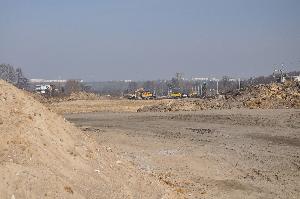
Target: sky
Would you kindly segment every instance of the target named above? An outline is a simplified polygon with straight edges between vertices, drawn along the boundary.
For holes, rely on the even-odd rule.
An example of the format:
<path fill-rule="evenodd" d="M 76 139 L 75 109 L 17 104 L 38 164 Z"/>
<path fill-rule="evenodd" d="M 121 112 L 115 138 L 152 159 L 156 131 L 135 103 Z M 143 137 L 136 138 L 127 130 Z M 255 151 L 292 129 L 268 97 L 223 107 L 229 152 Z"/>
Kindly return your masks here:
<path fill-rule="evenodd" d="M 227 75 L 234 77 L 247 77 L 272 74 L 275 65 L 284 64 L 285 71 L 300 70 L 300 0 L 294 0 L 91 0 L 85 1 L 81 0 L 0 0 L 0 63 L 5 63 L 22 68 L 25 74 L 30 78 L 63 79 L 77 78 L 92 81 L 123 80 L 128 79 L 137 80 L 169 79 L 177 72 L 182 72 L 185 78 L 198 77 L 220 77 Z"/>

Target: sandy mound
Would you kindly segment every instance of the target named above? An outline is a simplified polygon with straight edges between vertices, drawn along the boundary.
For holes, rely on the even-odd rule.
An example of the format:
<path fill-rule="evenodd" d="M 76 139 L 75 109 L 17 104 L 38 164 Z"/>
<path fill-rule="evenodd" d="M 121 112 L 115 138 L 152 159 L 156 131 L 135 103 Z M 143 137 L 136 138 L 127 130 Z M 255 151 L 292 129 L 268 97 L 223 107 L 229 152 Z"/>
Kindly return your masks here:
<path fill-rule="evenodd" d="M 103 96 L 97 95 L 99 94 L 84 92 L 78 92 L 72 93 L 68 96 L 66 95 L 65 97 L 64 95 L 60 96 L 48 96 L 37 93 L 29 93 L 31 92 L 27 93 L 31 96 L 36 100 L 44 104 L 54 103 L 67 101 L 84 100 L 94 100 L 109 99 L 109 97 Z"/>
<path fill-rule="evenodd" d="M 97 145 L 92 139 L 85 135 L 62 118 L 56 114 L 51 112 L 45 107 L 27 94 L 4 82 L 0 81 L 0 185 L 0 198 L 117 198 L 161 198 L 172 197 L 165 187 L 151 177 L 141 173 L 120 157 L 113 153 L 109 147 L 101 146 Z"/>

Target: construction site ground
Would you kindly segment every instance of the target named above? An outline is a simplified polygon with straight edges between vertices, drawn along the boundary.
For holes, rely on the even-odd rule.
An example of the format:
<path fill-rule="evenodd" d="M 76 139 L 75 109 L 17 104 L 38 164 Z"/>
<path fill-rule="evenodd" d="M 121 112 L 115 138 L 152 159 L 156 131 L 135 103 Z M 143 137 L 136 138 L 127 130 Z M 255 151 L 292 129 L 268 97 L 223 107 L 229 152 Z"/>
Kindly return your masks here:
<path fill-rule="evenodd" d="M 123 159 L 127 160 L 137 167 L 140 171 L 148 174 L 187 198 L 268 198 L 300 198 L 300 109 L 294 109 L 266 110 L 256 109 L 233 109 L 229 110 L 211 110 L 184 112 L 144 112 L 138 113 L 122 112 L 116 113 L 108 112 L 65 114 L 66 119 L 82 129 L 84 133 L 101 145 L 103 145 Z"/>
<path fill-rule="evenodd" d="M 138 100 L 116 99 L 105 99 L 103 100 L 74 100 L 58 102 L 49 103 L 45 103 L 46 107 L 47 106 L 56 112 L 61 114 L 66 113 L 71 113 L 94 112 L 103 112 L 101 111 L 110 112 L 137 112 L 138 109 L 143 107 L 146 106 L 152 106 L 157 105 L 159 104 L 161 100 Z M 170 100 L 165 101 L 166 102 Z"/>
<path fill-rule="evenodd" d="M 300 198 L 300 99 L 299 84 L 290 85 L 269 85 L 256 87 L 247 92 L 213 99 L 147 100 L 101 99 L 96 96 L 81 94 L 62 99 L 50 99 L 23 91 L 5 82 L 0 79 L 0 198 L 160 198 L 285 198 Z"/>

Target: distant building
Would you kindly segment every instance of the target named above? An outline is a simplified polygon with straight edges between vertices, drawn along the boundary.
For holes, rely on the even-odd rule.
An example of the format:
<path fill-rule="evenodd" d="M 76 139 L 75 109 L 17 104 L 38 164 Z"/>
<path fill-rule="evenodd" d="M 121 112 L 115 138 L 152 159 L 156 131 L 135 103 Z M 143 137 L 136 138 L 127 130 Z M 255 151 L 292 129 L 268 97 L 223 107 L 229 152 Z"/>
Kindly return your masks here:
<path fill-rule="evenodd" d="M 202 77 L 198 77 L 196 78 L 192 78 L 192 81 L 200 81 L 204 82 L 205 80 L 205 82 L 210 81 L 214 82 L 219 81 L 217 78 L 213 77 L 214 78 Z"/>
<path fill-rule="evenodd" d="M 30 79 L 30 82 L 33 83 L 64 83 L 68 80 L 53 80 L 39 79 Z"/>
<path fill-rule="evenodd" d="M 54 80 L 40 79 L 30 79 L 30 82 L 33 83 L 65 83 L 69 80 Z M 83 80 L 79 79 L 74 79 L 79 82 L 83 82 Z"/>
<path fill-rule="evenodd" d="M 210 81 L 219 81 L 219 79 L 213 77 L 213 78 L 210 79 Z"/>
<path fill-rule="evenodd" d="M 197 78 L 192 78 L 193 81 L 207 81 L 210 79 L 208 78 L 204 77 L 206 78 L 202 77 L 195 77 Z"/>

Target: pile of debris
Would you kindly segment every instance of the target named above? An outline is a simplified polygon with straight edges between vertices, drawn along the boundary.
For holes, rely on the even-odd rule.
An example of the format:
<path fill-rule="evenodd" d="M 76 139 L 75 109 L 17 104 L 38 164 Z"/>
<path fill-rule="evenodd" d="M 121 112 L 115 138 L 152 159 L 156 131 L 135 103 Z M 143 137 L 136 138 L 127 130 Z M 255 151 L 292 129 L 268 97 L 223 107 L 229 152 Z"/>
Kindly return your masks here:
<path fill-rule="evenodd" d="M 194 111 L 212 109 L 226 109 L 231 108 L 229 104 L 224 102 L 220 100 L 197 99 L 193 100 L 187 99 L 180 99 L 176 100 L 172 100 L 164 104 L 165 100 L 160 103 L 156 105 L 149 106 L 145 106 L 137 110 L 139 112 L 164 112 L 185 111 Z"/>
<path fill-rule="evenodd" d="M 66 121 L 60 116 L 50 111 L 26 92 L 18 89 L 0 79 L 0 175 L 1 179 L 0 184 L 0 192 L 1 198 L 169 198 L 174 198 L 168 188 L 153 177 L 143 174 L 132 165 L 124 160 L 119 156 L 111 151 L 107 151 L 105 146 L 101 146 L 87 134 L 85 134 Z"/>
<path fill-rule="evenodd" d="M 283 84 L 274 84 L 276 83 L 265 85 L 260 85 L 252 87 L 248 87 L 246 90 L 241 93 L 239 101 L 243 101 L 244 107 L 251 108 L 259 108 L 268 109 L 273 108 L 277 109 L 282 108 L 300 108 L 300 87 L 299 83 L 295 82 L 287 82 Z"/>
<path fill-rule="evenodd" d="M 266 109 L 296 108 L 300 108 L 300 87 L 299 83 L 295 82 L 287 82 L 283 84 L 271 84 L 254 86 L 248 87 L 244 90 L 240 91 L 234 91 L 221 95 L 217 98 L 203 99 L 197 99 L 193 100 L 189 99 L 174 100 L 166 102 L 163 101 L 159 104 L 151 106 L 146 106 L 142 108 L 138 109 L 138 112 L 162 112 L 185 111 L 192 111 L 214 109 L 248 108 L 253 109 L 257 108 Z"/>

